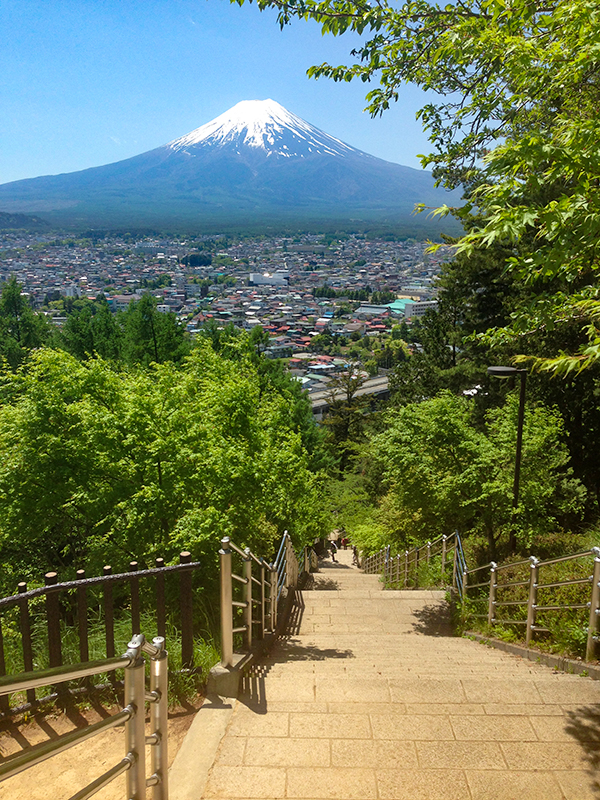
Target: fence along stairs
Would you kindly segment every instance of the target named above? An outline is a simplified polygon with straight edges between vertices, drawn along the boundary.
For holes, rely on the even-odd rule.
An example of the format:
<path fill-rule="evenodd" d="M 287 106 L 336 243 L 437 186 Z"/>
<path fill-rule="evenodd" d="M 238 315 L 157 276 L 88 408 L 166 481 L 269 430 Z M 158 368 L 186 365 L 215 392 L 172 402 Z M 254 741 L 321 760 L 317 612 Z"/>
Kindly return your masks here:
<path fill-rule="evenodd" d="M 378 574 L 366 574 L 351 566 L 351 551 L 339 551 L 337 564 L 325 561 L 312 589 L 299 593 L 287 635 L 277 642 L 268 658 L 250 667 L 239 700 L 231 702 L 233 709 L 200 798 L 295 798 L 365 800 L 372 798 L 403 800 L 506 800 L 521 797 L 531 800 L 585 800 L 597 797 L 598 733 L 597 705 L 600 701 L 600 682 L 567 674 L 555 674 L 545 667 L 451 635 L 444 592 L 424 590 L 384 590 Z"/>

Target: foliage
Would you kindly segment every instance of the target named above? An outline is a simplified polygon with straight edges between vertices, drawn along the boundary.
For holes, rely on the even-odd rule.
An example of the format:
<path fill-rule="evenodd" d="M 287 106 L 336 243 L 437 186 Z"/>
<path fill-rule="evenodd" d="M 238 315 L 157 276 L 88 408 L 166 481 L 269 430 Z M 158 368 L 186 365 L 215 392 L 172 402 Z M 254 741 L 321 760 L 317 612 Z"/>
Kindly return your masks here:
<path fill-rule="evenodd" d="M 490 554 L 494 558 L 500 538 L 504 538 L 510 523 L 516 430 L 517 398 L 511 395 L 505 407 L 488 412 L 485 431 L 478 430 L 471 423 L 471 410 L 468 399 L 442 393 L 435 398 L 388 412 L 388 429 L 374 437 L 372 444 L 375 479 L 389 495 L 387 501 L 396 514 L 389 515 L 397 527 L 391 531 L 398 542 L 422 542 L 458 528 L 461 532 L 480 531 L 487 536 Z M 527 545 L 534 531 L 555 529 L 566 515 L 581 510 L 585 491 L 579 482 L 571 478 L 567 464 L 568 453 L 562 441 L 562 423 L 557 413 L 540 405 L 527 410 L 524 427 L 520 501 L 517 518 L 518 537 L 522 547 Z"/>
<path fill-rule="evenodd" d="M 146 565 L 159 555 L 172 560 L 184 547 L 206 562 L 206 572 L 213 570 L 218 537 L 229 533 L 240 543 L 266 553 L 285 528 L 301 544 L 319 534 L 324 521 L 318 476 L 309 469 L 309 457 L 296 415 L 292 388 L 287 395 L 258 371 L 239 340 L 237 362 L 217 355 L 208 344 L 198 346 L 180 368 L 170 362 L 143 369 L 123 370 L 97 357 L 82 363 L 66 353 L 39 349 L 16 374 L 6 370 L 2 376 L 2 403 L 0 407 L 0 547 L 3 562 L 11 566 L 5 577 L 12 591 L 15 578 L 37 580 L 48 568 L 72 571 L 83 563 L 95 572 L 105 563 L 123 565 L 133 558 Z"/>
<path fill-rule="evenodd" d="M 327 396 L 328 410 L 323 422 L 327 432 L 328 441 L 335 455 L 339 461 L 340 474 L 347 470 L 360 451 L 360 443 L 365 441 L 365 410 L 368 398 L 358 394 L 366 379 L 356 365 L 350 365 L 346 371 L 333 377 L 329 383 Z"/>
<path fill-rule="evenodd" d="M 600 208 L 597 181 L 600 164 L 597 143 L 597 118 L 599 102 L 600 0 L 552 0 L 543 4 L 522 0 L 465 0 L 440 6 L 433 0 L 408 0 L 399 4 L 353 0 L 256 0 L 259 8 L 276 7 L 281 27 L 295 18 L 316 20 L 323 32 L 335 35 L 352 32 L 362 37 L 349 65 L 322 64 L 308 69 L 311 76 L 378 84 L 367 93 L 368 111 L 379 115 L 398 99 L 402 83 L 413 82 L 435 97 L 418 114 L 430 136 L 433 152 L 422 157 L 423 166 L 433 165 L 435 175 L 448 186 L 464 186 L 468 203 L 452 212 L 466 223 L 466 233 L 458 243 L 458 253 L 507 247 L 507 269 L 531 292 L 516 308 L 509 325 L 493 333 L 493 341 L 514 340 L 523 355 L 541 369 L 564 375 L 590 367 L 600 357 L 600 298 L 597 292 Z M 527 352 L 527 337 L 542 326 L 551 328 L 577 324 L 580 341 L 549 356 Z"/>
<path fill-rule="evenodd" d="M 28 298 L 21 294 L 21 287 L 13 275 L 4 285 L 0 299 L 0 357 L 5 359 L 11 367 L 15 368 L 24 361 L 29 350 L 38 347 L 49 340 L 51 335 L 50 330 L 42 317 L 34 313 L 29 303 Z"/>

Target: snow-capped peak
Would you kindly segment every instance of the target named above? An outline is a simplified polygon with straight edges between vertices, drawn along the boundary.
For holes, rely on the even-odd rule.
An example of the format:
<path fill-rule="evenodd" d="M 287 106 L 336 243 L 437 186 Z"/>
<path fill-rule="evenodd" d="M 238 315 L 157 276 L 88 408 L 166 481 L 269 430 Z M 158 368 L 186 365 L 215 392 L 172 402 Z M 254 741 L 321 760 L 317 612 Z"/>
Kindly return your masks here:
<path fill-rule="evenodd" d="M 295 156 L 304 156 L 310 153 L 322 153 L 345 156 L 354 149 L 339 140 L 325 133 L 289 111 L 275 101 L 270 99 L 262 101 L 257 100 L 240 102 L 218 117 L 184 136 L 170 142 L 167 146 L 174 150 L 185 150 L 200 145 L 243 145 L 286 157 Z"/>

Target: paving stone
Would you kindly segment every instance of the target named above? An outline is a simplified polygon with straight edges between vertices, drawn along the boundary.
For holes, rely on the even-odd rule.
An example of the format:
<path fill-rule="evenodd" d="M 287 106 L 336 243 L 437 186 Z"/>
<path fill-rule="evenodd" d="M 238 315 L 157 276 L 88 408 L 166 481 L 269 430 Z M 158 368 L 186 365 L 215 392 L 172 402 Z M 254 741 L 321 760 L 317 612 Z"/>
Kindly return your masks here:
<path fill-rule="evenodd" d="M 478 717 L 467 717 L 451 716 L 450 720 L 457 740 L 490 741 L 516 741 L 520 742 L 537 741 L 536 735 L 528 718 L 520 717 Z"/>
<path fill-rule="evenodd" d="M 361 700 L 350 703 L 346 702 L 332 702 L 328 703 L 328 710 L 330 714 L 346 714 L 350 711 L 355 714 L 363 714 L 367 715 L 374 714 L 390 714 L 390 713 L 402 715 L 407 713 L 407 708 L 405 704 L 397 703 L 392 704 L 388 703 L 378 703 L 364 702 Z"/>
<path fill-rule="evenodd" d="M 276 800 L 285 796 L 286 780 L 286 769 L 270 767 L 222 766 L 214 766 L 209 777 L 205 793 L 205 798 L 267 798 L 271 800 Z"/>
<path fill-rule="evenodd" d="M 389 680 L 391 698 L 393 702 L 420 703 L 443 703 L 449 700 L 459 703 L 466 700 L 460 680 L 450 680 L 443 678 L 406 678 L 402 680 Z"/>
<path fill-rule="evenodd" d="M 232 766 L 241 766 L 243 763 L 244 753 L 246 746 L 246 738 L 241 738 L 228 736 L 223 738 L 219 747 L 215 760 L 215 765 Z"/>
<path fill-rule="evenodd" d="M 511 680 L 503 678 L 494 678 L 490 677 L 481 679 L 473 678 L 464 678 L 462 682 L 466 698 L 469 702 L 478 703 L 541 703 L 546 701 L 540 695 L 534 680 Z"/>
<path fill-rule="evenodd" d="M 316 699 L 337 702 L 356 699 L 367 702 L 379 702 L 384 703 L 390 701 L 390 691 L 387 680 L 374 680 L 354 679 L 341 677 L 337 680 L 326 678 L 316 677 Z"/>
<path fill-rule="evenodd" d="M 406 703 L 406 713 L 410 715 L 439 715 L 443 716 L 456 715 L 484 715 L 485 711 L 483 705 L 466 703 L 461 704 L 453 703 L 444 703 L 427 702 L 423 703 Z"/>
<path fill-rule="evenodd" d="M 553 741 L 572 742 L 574 738 L 573 727 L 569 722 L 567 718 L 555 716 L 547 717 L 541 717 L 532 717 L 530 721 L 536 733 L 537 737 L 540 741 Z M 583 734 L 587 734 L 587 741 L 597 741 L 598 735 L 598 731 L 582 725 L 578 731 L 579 737 Z"/>
<path fill-rule="evenodd" d="M 317 798 L 325 800 L 375 800 L 377 796 L 377 791 L 374 771 L 366 769 L 330 767 L 331 768 L 288 768 L 287 775 L 287 798 Z"/>
<path fill-rule="evenodd" d="M 563 717 L 564 714 L 563 709 L 560 705 L 540 704 L 509 704 L 498 703 L 494 704 L 487 704 L 483 706 L 485 713 L 491 716 L 550 716 Z"/>
<path fill-rule="evenodd" d="M 288 713 L 293 712 L 306 714 L 317 713 L 327 713 L 328 709 L 328 704 L 323 702 L 301 702 L 284 700 L 282 701 L 270 701 L 263 704 L 253 704 L 251 700 L 245 705 L 243 697 L 236 710 L 236 713 L 264 714 L 274 712 L 279 712 Z"/>
<path fill-rule="evenodd" d="M 254 766 L 268 765 L 280 767 L 305 766 L 312 766 L 327 767 L 331 764 L 330 743 L 327 739 L 317 742 L 310 738 L 253 738 L 247 740 L 244 761 L 245 765 Z"/>
<path fill-rule="evenodd" d="M 589 765 L 585 750 L 580 744 L 571 742 L 501 742 L 501 748 L 510 770 L 583 770 Z"/>
<path fill-rule="evenodd" d="M 394 740 L 333 740 L 331 744 L 332 751 L 331 756 L 333 766 L 356 767 L 369 767 L 374 768 L 379 767 L 383 764 L 393 764 L 402 769 L 416 769 L 418 765 L 414 742 Z"/>
<path fill-rule="evenodd" d="M 371 729 L 368 716 L 359 714 L 314 714 L 309 717 L 302 714 L 291 713 L 290 718 L 290 735 L 297 738 L 310 737 L 315 739 L 332 738 L 367 739 L 371 738 Z"/>
<path fill-rule="evenodd" d="M 551 772 L 467 771 L 466 774 L 472 800 L 564 800 L 563 793 L 557 780 Z"/>
<path fill-rule="evenodd" d="M 594 777 L 587 772 L 577 771 L 555 771 L 554 775 L 563 793 L 565 800 L 597 800 L 599 795 L 599 791 L 598 776 Z"/>
<path fill-rule="evenodd" d="M 370 716 L 373 733 L 373 737 L 377 739 L 420 740 L 451 740 L 455 738 L 448 718 L 441 716 L 416 715 L 412 716 L 389 713 L 384 715 L 376 714 Z M 477 720 L 486 718 L 477 716 Z"/>
<path fill-rule="evenodd" d="M 270 712 L 266 714 L 235 713 L 228 731 L 228 736 L 241 737 L 265 736 L 274 737 L 287 737 L 289 733 L 289 714 L 280 712 Z"/>
<path fill-rule="evenodd" d="M 419 767 L 423 769 L 450 769 L 459 767 L 463 769 L 489 769 L 493 770 L 506 769 L 506 763 L 499 745 L 495 742 L 431 741 L 420 741 L 415 743 Z"/>
<path fill-rule="evenodd" d="M 469 791 L 464 772 L 457 770 L 377 770 L 377 782 L 380 800 L 464 800 L 469 797 Z"/>
<path fill-rule="evenodd" d="M 536 680 L 536 685 L 543 702 L 551 704 L 600 704 L 600 683 L 583 678 L 561 675 L 563 680 L 551 681 L 546 680 L 540 681 Z"/>

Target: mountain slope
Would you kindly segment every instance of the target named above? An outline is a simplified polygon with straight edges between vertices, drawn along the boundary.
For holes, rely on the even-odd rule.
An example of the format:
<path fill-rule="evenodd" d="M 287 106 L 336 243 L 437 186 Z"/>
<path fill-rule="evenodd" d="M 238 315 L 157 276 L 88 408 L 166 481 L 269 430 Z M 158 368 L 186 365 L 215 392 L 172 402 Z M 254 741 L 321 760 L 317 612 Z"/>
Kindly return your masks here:
<path fill-rule="evenodd" d="M 186 135 L 156 149 L 116 163 L 72 173 L 30 179 L 0 185 L 0 209 L 9 212 L 41 212 L 50 220 L 67 224 L 200 224 L 207 221 L 291 220 L 301 218 L 386 220 L 391 223 L 409 220 L 416 202 L 435 206 L 458 198 L 434 187 L 431 174 L 384 161 L 348 145 L 309 124 L 271 100 L 241 102 L 221 116 Z M 409 224 L 415 226 L 414 216 Z"/>

